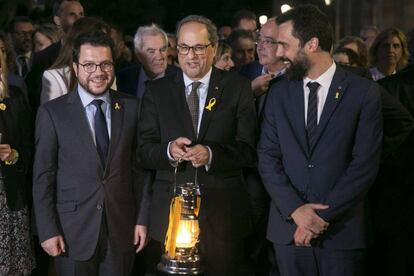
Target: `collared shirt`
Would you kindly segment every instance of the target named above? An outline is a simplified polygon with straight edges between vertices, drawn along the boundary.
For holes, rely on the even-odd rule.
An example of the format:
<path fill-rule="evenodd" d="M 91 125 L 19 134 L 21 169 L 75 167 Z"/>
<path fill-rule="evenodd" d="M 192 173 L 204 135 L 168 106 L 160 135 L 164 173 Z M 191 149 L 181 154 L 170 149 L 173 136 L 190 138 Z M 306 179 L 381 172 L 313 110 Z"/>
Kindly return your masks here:
<path fill-rule="evenodd" d="M 103 94 L 99 96 L 94 96 L 87 92 L 85 90 L 82 86 L 78 85 L 77 90 L 81 100 L 83 106 L 85 110 L 89 125 L 95 145 L 96 145 L 94 125 L 94 117 L 97 110 L 96 106 L 91 103 L 94 99 L 100 99 L 104 101 L 104 102 L 101 106 L 103 112 L 104 112 L 106 120 L 109 138 L 111 137 L 111 109 L 110 111 L 111 102 L 109 94 L 109 90 Z"/>
<path fill-rule="evenodd" d="M 329 90 L 331 84 L 336 70 L 336 65 L 334 61 L 331 66 L 322 74 L 318 78 L 314 80 L 307 77 L 304 78 L 303 83 L 305 108 L 305 126 L 307 122 L 308 99 L 310 91 L 306 84 L 309 82 L 319 82 L 320 86 L 317 91 L 318 108 L 317 113 L 317 121 L 318 125 L 323 109 Z"/>
<path fill-rule="evenodd" d="M 282 75 L 286 72 L 286 67 L 284 68 L 277 73 L 277 74 L 272 77 L 272 79 L 278 77 Z M 262 70 L 261 75 L 264 75 L 269 73 L 269 72 L 265 66 L 262 66 Z"/>
<path fill-rule="evenodd" d="M 197 81 L 202 83 L 201 84 L 198 89 L 199 101 L 199 115 L 197 129 L 197 133 L 199 133 L 202 117 L 207 97 L 209 85 L 209 83 L 212 71 L 212 67 L 208 72 L 202 79 L 201 79 Z M 194 81 L 192 80 L 187 76 L 183 73 L 183 75 L 185 87 L 186 98 L 188 98 L 191 92 L 192 88 L 192 84 Z"/>
<path fill-rule="evenodd" d="M 26 62 L 27 68 L 27 72 L 29 72 L 31 68 L 31 63 L 32 51 L 28 52 L 23 55 L 16 55 L 16 62 L 19 76 L 24 77 L 22 78 L 26 77 L 22 75 L 22 67 L 21 58 L 23 58 L 24 57 Z"/>
<path fill-rule="evenodd" d="M 209 83 L 212 71 L 212 66 L 207 73 L 202 79 L 198 80 L 198 82 L 202 82 L 198 88 L 199 102 L 199 116 L 197 129 L 197 133 L 199 133 L 201 122 L 205 104 L 207 98 Z M 183 71 L 183 76 L 185 88 L 186 98 L 188 98 L 191 92 L 192 88 L 192 83 L 195 81 L 191 80 Z M 171 145 L 172 141 L 170 141 L 167 148 L 167 155 L 170 161 L 172 166 L 176 167 L 179 164 L 172 157 L 169 150 Z M 206 146 L 209 152 L 209 158 L 208 162 L 205 166 L 206 171 L 208 171 L 210 167 L 212 160 L 212 151 L 210 147 Z"/>
<path fill-rule="evenodd" d="M 164 72 L 157 76 L 152 79 L 148 77 L 145 71 L 143 66 L 141 66 L 141 69 L 139 73 L 138 83 L 137 92 L 137 97 L 141 99 L 143 97 L 146 87 L 146 82 L 148 81 L 155 80 L 161 78 L 165 76 L 165 72 Z"/>
<path fill-rule="evenodd" d="M 373 68 L 369 68 L 369 72 L 371 73 L 373 81 L 377 81 L 385 77 L 387 77 L 376 67 L 371 67 Z M 395 69 L 394 72 L 390 75 L 396 74 L 396 73 Z"/>

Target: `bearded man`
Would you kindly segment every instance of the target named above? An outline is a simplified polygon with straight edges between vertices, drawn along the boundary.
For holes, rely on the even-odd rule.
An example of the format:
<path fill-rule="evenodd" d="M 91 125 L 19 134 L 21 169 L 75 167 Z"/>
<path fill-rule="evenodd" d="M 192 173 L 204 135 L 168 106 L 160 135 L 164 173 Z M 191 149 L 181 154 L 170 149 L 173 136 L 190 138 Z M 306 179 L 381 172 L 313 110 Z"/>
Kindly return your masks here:
<path fill-rule="evenodd" d="M 74 43 L 73 56 L 73 69 L 77 77 L 78 85 L 76 90 L 43 105 L 39 108 L 36 125 L 36 149 L 34 169 L 33 198 L 39 236 L 43 250 L 55 258 L 58 275 L 129 275 L 133 264 L 135 253 L 143 248 L 146 240 L 146 228 L 143 224 L 139 210 L 141 179 L 136 158 L 138 118 L 138 104 L 136 98 L 110 89 L 114 80 L 113 43 L 110 37 L 101 30 L 80 36 Z"/>
<path fill-rule="evenodd" d="M 276 19 L 279 31 L 276 39 L 278 43 L 277 55 L 290 62 L 290 66 L 286 73 L 288 78 L 273 85 L 267 98 L 258 149 L 259 165 L 259 172 L 272 201 L 270 209 L 267 236 L 273 243 L 281 275 L 339 275 L 364 275 L 366 249 L 371 239 L 367 193 L 375 179 L 379 166 L 382 135 L 381 97 L 378 86 L 373 82 L 348 73 L 335 64 L 330 53 L 333 39 L 333 32 L 327 16 L 314 6 L 304 5 L 291 10 L 283 14 Z"/>

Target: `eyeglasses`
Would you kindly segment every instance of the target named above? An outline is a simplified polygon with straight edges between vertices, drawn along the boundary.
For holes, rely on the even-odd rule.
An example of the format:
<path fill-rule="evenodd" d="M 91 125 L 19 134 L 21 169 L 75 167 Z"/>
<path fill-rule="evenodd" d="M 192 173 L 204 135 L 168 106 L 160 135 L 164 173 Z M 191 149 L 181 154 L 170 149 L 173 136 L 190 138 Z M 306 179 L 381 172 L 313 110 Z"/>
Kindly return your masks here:
<path fill-rule="evenodd" d="M 214 44 L 212 41 L 211 43 L 204 45 L 200 44 L 193 46 L 189 46 L 184 44 L 182 45 L 177 45 L 177 49 L 179 53 L 179 54 L 186 55 L 189 53 L 190 49 L 192 49 L 195 54 L 198 55 L 202 55 L 206 53 L 206 50 L 209 46 Z"/>
<path fill-rule="evenodd" d="M 89 62 L 84 64 L 78 63 L 77 64 L 82 66 L 85 72 L 90 73 L 94 73 L 99 65 L 101 71 L 105 72 L 109 72 L 113 70 L 114 66 L 114 64 L 113 63 L 109 61 L 106 61 L 98 64 L 97 64 Z"/>
<path fill-rule="evenodd" d="M 258 45 L 264 43 L 262 44 L 266 47 L 269 47 L 274 45 L 278 42 L 270 38 L 267 38 L 263 39 L 259 37 L 259 38 L 256 39 L 255 44 Z"/>
<path fill-rule="evenodd" d="M 35 31 L 16 31 L 13 33 L 17 36 L 22 37 L 32 37 L 32 36 L 34 32 Z"/>

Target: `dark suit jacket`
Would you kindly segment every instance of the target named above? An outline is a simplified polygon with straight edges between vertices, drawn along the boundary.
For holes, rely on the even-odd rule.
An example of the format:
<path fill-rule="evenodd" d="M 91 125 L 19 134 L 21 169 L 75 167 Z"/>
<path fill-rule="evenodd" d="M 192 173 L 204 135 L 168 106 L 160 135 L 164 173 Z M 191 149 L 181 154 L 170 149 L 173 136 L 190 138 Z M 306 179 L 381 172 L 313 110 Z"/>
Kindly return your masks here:
<path fill-rule="evenodd" d="M 32 67 L 30 71 L 27 75 L 25 79 L 28 90 L 28 98 L 34 112 L 36 112 L 40 104 L 40 96 L 42 88 L 42 78 L 44 71 L 50 68 L 56 60 L 58 56 L 60 50 L 62 46 L 61 41 L 54 43 L 40 52 L 34 54 L 33 60 Z"/>
<path fill-rule="evenodd" d="M 136 96 L 141 100 L 145 91 L 138 91 L 138 85 L 140 73 L 143 69 L 142 64 L 135 64 L 125 68 L 121 70 L 116 74 L 116 78 L 117 90 L 128 94 Z M 175 66 L 168 65 L 165 73 L 166 76 L 175 75 L 180 69 Z"/>
<path fill-rule="evenodd" d="M 70 257 L 76 260 L 86 260 L 91 257 L 96 248 L 103 216 L 105 213 L 111 246 L 115 252 L 124 253 L 134 250 L 133 242 L 134 226 L 141 223 L 138 219 L 140 193 L 139 189 L 140 179 L 136 159 L 138 105 L 136 98 L 111 90 L 110 95 L 112 103 L 111 112 L 111 136 L 110 147 L 106 167 L 102 167 L 79 94 L 75 91 L 47 103 L 39 108 L 36 125 L 36 147 L 34 171 L 34 186 L 33 190 L 34 204 L 40 241 L 46 240 L 57 235 L 64 235 Z"/>
<path fill-rule="evenodd" d="M 201 186 L 202 194 L 202 200 L 199 221 L 202 229 L 208 224 L 217 236 L 224 239 L 236 239 L 246 236 L 250 230 L 250 214 L 248 198 L 242 173 L 242 168 L 252 166 L 256 162 L 255 144 L 256 120 L 250 83 L 248 80 L 233 72 L 226 72 L 213 68 L 210 80 L 206 104 L 214 97 L 216 102 L 211 111 L 204 110 L 198 138 L 196 138 L 192 126 L 190 113 L 186 101 L 183 74 L 163 78 L 150 83 L 144 96 L 140 121 L 140 158 L 143 166 L 148 169 L 156 170 L 155 180 L 151 188 L 151 196 L 149 224 L 149 234 L 158 241 L 163 241 L 167 230 L 169 209 L 170 204 L 173 194 L 174 172 L 167 156 L 168 143 L 180 137 L 187 137 L 195 143 L 209 146 L 212 151 L 212 162 L 208 173 L 204 167 L 198 168 L 198 181 Z M 195 171 L 191 163 L 183 162 L 179 167 L 179 171 L 177 175 L 177 183 L 188 181 L 194 182 Z"/>
<path fill-rule="evenodd" d="M 252 81 L 257 77 L 261 75 L 262 75 L 263 67 L 258 61 L 254 61 L 254 62 L 245 65 L 241 68 L 240 73 L 248 78 Z M 255 98 L 256 109 L 259 121 L 260 122 L 261 122 L 266 99 L 269 90 L 271 89 L 272 85 L 284 78 L 284 75 L 273 78 L 269 83 L 269 88 L 267 92 Z"/>
<path fill-rule="evenodd" d="M 32 114 L 23 92 L 17 87 L 13 86 L 9 86 L 9 97 L 0 102 L 6 106 L 6 110 L 0 110 L 0 123 L 1 127 L 0 132 L 2 133 L 1 144 L 10 144 L 11 148 L 16 149 L 19 154 L 18 162 L 13 165 L 6 165 L 2 161 L 1 169 L 4 177 L 4 183 L 8 207 L 14 211 L 19 210 L 27 206 L 31 197 L 30 188 L 28 181 L 28 175 L 31 171 L 33 150 L 33 119 Z"/>
<path fill-rule="evenodd" d="M 319 246 L 338 249 L 353 249 L 366 247 L 370 239 L 370 226 L 367 207 L 366 195 L 376 176 L 379 164 L 382 132 L 381 100 L 377 83 L 360 78 L 337 67 L 318 126 L 316 144 L 308 150 L 305 126 L 303 81 L 282 81 L 274 85 L 267 98 L 261 136 L 258 148 L 259 160 L 259 171 L 272 200 L 268 229 L 268 239 L 279 244 L 291 244 L 296 226 L 289 217 L 295 209 L 306 203 L 323 203 L 329 205 L 329 209 L 318 211 L 319 216 L 330 223 L 328 230 L 319 239 Z"/>

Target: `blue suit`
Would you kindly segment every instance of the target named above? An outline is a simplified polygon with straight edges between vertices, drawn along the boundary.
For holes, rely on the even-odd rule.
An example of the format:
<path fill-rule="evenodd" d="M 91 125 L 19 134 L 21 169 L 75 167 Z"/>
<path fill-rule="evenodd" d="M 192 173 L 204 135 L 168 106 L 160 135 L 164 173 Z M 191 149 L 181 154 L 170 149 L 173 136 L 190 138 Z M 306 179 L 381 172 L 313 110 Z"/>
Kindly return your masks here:
<path fill-rule="evenodd" d="M 259 171 L 272 202 L 270 211 L 267 237 L 276 244 L 287 245 L 292 244 L 296 225 L 290 218 L 293 211 L 305 203 L 321 203 L 329 205 L 329 209 L 318 211 L 318 215 L 330 224 L 328 230 L 312 244 L 317 247 L 343 250 L 365 248 L 371 240 L 370 229 L 366 198 L 367 193 L 374 180 L 379 167 L 382 132 L 381 98 L 378 87 L 375 83 L 346 72 L 337 66 L 318 125 L 316 142 L 312 148 L 308 149 L 305 126 L 303 81 L 292 81 L 282 80 L 273 86 L 267 98 L 260 139 L 258 147 Z"/>

